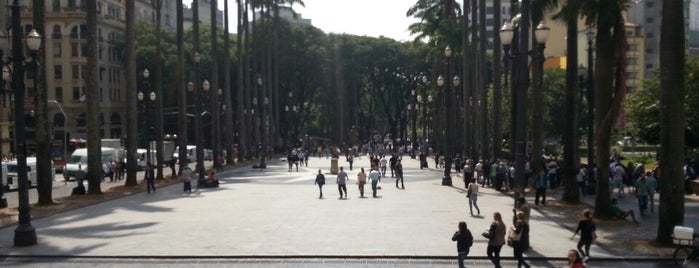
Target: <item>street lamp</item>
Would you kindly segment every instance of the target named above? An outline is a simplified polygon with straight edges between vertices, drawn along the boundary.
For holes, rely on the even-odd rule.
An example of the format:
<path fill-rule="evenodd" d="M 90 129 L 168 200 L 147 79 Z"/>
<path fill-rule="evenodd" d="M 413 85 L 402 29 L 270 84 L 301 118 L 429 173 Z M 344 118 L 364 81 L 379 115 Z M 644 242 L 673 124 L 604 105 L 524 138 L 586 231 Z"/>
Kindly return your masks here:
<path fill-rule="evenodd" d="M 417 104 L 417 94 L 416 89 L 412 89 L 411 92 L 412 111 L 411 112 L 409 108 L 410 115 L 412 118 L 412 126 L 411 147 L 411 159 L 415 159 L 416 157 L 415 153 L 417 136 L 416 130 Z M 410 104 L 408 107 L 411 108 Z"/>
<path fill-rule="evenodd" d="M 150 169 L 152 164 L 151 154 L 151 150 L 152 128 L 150 120 L 151 116 L 151 105 L 155 103 L 156 97 L 156 93 L 151 91 L 148 95 L 146 100 L 143 92 L 138 92 L 137 97 L 138 101 L 142 104 L 142 110 L 143 114 L 146 119 L 145 125 L 146 133 L 145 137 L 146 141 L 146 157 L 147 169 Z M 143 74 L 145 92 L 149 90 L 149 83 L 148 79 L 149 77 L 149 73 L 148 69 L 144 69 Z"/>
<path fill-rule="evenodd" d="M 260 169 L 265 168 L 266 166 L 265 159 L 266 155 L 268 128 L 269 123 L 266 116 L 268 103 L 269 101 L 265 93 L 266 92 L 261 92 L 263 97 L 263 101 L 261 109 L 261 115 L 260 113 L 262 128 L 262 133 L 260 151 L 261 156 Z M 258 76 L 257 80 L 258 90 L 262 91 L 263 80 L 261 76 Z"/>
<path fill-rule="evenodd" d="M 12 52 L 11 62 L 12 66 L 6 66 L 10 64 L 3 62 L 3 79 L 7 79 L 11 78 L 11 86 L 14 93 L 14 109 L 15 119 L 14 123 L 15 131 L 15 152 L 18 165 L 18 180 L 19 184 L 18 195 L 19 207 L 18 225 L 15 230 L 14 243 L 15 246 L 28 246 L 37 244 L 37 237 L 35 229 L 31 224 L 31 220 L 29 202 L 27 170 L 26 153 L 26 138 L 24 110 L 25 89 L 24 78 L 25 67 L 35 67 L 37 63 L 37 52 L 41 45 L 42 37 L 33 29 L 25 38 L 27 47 L 30 51 L 30 58 L 25 61 L 23 53 L 21 36 L 22 32 L 19 0 L 14 0 L 11 6 Z M 24 66 L 28 64 L 32 66 Z"/>
<path fill-rule="evenodd" d="M 437 82 L 440 87 L 444 86 L 442 97 L 444 104 L 444 110 L 445 114 L 444 119 L 444 138 L 442 143 L 445 161 L 444 171 L 444 175 L 442 179 L 442 185 L 447 186 L 452 186 L 451 171 L 451 165 L 453 160 L 452 147 L 447 143 L 452 142 L 452 123 L 451 106 L 453 100 L 450 83 L 446 82 L 444 77 L 440 75 L 438 78 Z M 447 78 L 451 77 L 451 68 L 450 63 L 452 55 L 451 47 L 447 46 L 444 53 L 445 57 L 445 72 Z M 461 81 L 455 76 L 454 83 L 458 80 Z"/>

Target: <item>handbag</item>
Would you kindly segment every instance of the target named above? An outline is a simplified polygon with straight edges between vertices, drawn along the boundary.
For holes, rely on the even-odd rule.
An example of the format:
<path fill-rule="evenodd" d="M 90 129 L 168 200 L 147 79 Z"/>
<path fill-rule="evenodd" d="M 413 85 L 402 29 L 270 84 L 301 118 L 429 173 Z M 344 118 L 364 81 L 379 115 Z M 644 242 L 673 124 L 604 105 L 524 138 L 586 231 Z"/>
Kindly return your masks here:
<path fill-rule="evenodd" d="M 516 241 L 520 241 L 521 237 L 521 231 L 518 235 L 514 230 L 510 230 L 510 231 L 507 238 L 507 245 L 513 248 L 515 240 Z"/>
<path fill-rule="evenodd" d="M 487 231 L 484 231 L 481 235 L 485 238 L 490 240 L 491 238 L 492 240 L 492 236 L 489 230 L 485 230 Z"/>

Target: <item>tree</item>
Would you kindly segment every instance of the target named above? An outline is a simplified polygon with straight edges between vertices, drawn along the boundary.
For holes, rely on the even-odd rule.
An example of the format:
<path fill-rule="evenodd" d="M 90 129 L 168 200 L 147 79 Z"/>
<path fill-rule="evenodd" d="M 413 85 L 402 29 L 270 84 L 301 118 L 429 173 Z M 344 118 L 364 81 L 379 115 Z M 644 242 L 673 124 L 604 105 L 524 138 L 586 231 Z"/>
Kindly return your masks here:
<path fill-rule="evenodd" d="M 88 157 L 87 178 L 89 183 L 88 194 L 95 195 L 101 194 L 101 189 L 100 185 L 103 175 L 103 165 L 101 157 L 101 143 L 96 141 L 101 141 L 100 110 L 100 92 L 98 70 L 99 66 L 99 58 L 97 54 L 98 50 L 97 46 L 98 34 L 97 12 L 93 12 L 97 9 L 96 1 L 87 1 L 86 5 L 87 15 L 87 72 L 85 84 L 86 84 L 87 126 L 87 137 L 88 141 L 93 141 L 87 144 L 88 155 L 93 157 Z M 135 164 L 135 161 L 130 162 Z"/>
<path fill-rule="evenodd" d="M 578 101 L 577 96 L 579 91 L 578 70 L 577 36 L 578 32 L 577 26 L 578 12 L 581 0 L 567 0 L 568 4 L 564 14 L 567 28 L 567 44 L 566 83 L 565 106 L 565 113 L 566 121 L 563 138 L 564 150 L 562 172 L 565 190 L 563 196 L 563 200 L 570 203 L 575 203 L 579 202 L 579 193 L 576 180 L 577 168 L 579 162 L 578 147 L 578 108 Z"/>
<path fill-rule="evenodd" d="M 230 49 L 231 49 L 230 41 L 229 20 L 229 11 L 228 0 L 224 0 L 224 23 L 225 27 L 224 34 L 224 61 L 223 66 L 224 72 L 223 92 L 224 104 L 227 109 L 224 113 L 223 127 L 224 139 L 224 147 L 226 151 L 225 159 L 227 164 L 231 165 L 235 163 L 233 152 L 234 148 L 233 147 L 234 127 L 232 103 L 231 78 L 232 74 L 231 69 Z"/>
<path fill-rule="evenodd" d="M 650 144 L 660 144 L 660 84 L 659 77 L 654 77 L 644 81 L 644 85 L 642 89 L 631 94 L 627 98 L 625 104 L 627 119 L 633 123 L 630 127 L 634 136 L 639 138 Z M 699 100 L 699 58 L 698 57 L 688 58 L 685 64 L 685 80 L 686 88 L 684 100 L 684 113 L 686 118 L 685 135 L 685 145 L 690 148 L 695 148 L 699 147 L 699 106 L 695 105 Z"/>
<path fill-rule="evenodd" d="M 612 217 L 609 183 L 609 176 L 610 142 L 612 129 L 620 110 L 625 88 L 623 83 L 625 74 L 625 67 L 624 52 L 626 44 L 624 22 L 622 15 L 626 0 L 614 0 L 612 1 L 583 1 L 581 7 L 581 13 L 586 19 L 588 25 L 596 24 L 595 49 L 596 58 L 594 75 L 595 91 L 595 141 L 596 147 L 597 187 L 595 205 L 595 217 Z"/>
<path fill-rule="evenodd" d="M 163 172 L 163 168 L 165 157 L 163 154 L 164 148 L 163 137 L 163 105 L 164 101 L 163 86 L 163 69 L 161 47 L 161 24 L 162 20 L 161 13 L 163 3 L 163 0 L 151 0 L 151 5 L 155 13 L 155 34 L 156 38 L 155 43 L 156 48 L 154 60 L 155 74 L 154 73 L 155 81 L 154 86 L 152 88 L 156 94 L 155 109 L 155 126 L 153 135 L 155 136 L 156 142 L 157 179 L 160 180 L 164 179 Z M 148 139 L 148 146 L 150 146 L 150 139 Z M 150 129 L 148 129 L 148 134 L 150 137 Z M 215 1 L 211 4 L 215 7 Z"/>
<path fill-rule="evenodd" d="M 685 117 L 683 108 L 685 88 L 685 31 L 684 16 L 679 16 L 672 11 L 684 9 L 684 1 L 663 1 L 660 49 L 660 104 L 661 126 L 660 135 L 661 147 L 663 152 L 660 156 L 660 161 L 662 165 L 662 171 L 659 176 L 664 182 L 664 187 L 661 187 L 659 207 L 659 223 L 657 232 L 656 241 L 662 244 L 672 244 L 673 226 L 683 224 L 685 208 L 684 201 L 684 180 L 682 172 L 682 167 L 685 155 L 684 137 Z"/>
<path fill-rule="evenodd" d="M 135 0 L 126 0 L 126 5 L 125 14 L 126 18 L 125 39 L 125 56 L 126 66 L 125 71 L 126 89 L 136 89 L 136 54 L 135 47 L 136 43 L 135 6 Z M 135 152 L 137 148 L 137 140 L 138 136 L 137 121 L 138 116 L 137 111 L 137 94 L 135 90 L 126 90 L 127 108 L 127 133 L 126 150 L 129 152 Z M 137 165 L 135 154 L 126 154 L 127 171 L 125 183 L 126 186 L 137 186 L 137 181 L 136 175 Z"/>
<path fill-rule="evenodd" d="M 36 65 L 34 78 L 36 117 L 36 134 L 37 146 L 36 150 L 37 158 L 37 183 L 38 205 L 53 205 L 52 194 L 52 185 L 53 179 L 51 149 L 50 143 L 51 139 L 49 131 L 51 129 L 48 119 L 48 100 L 46 86 L 46 72 L 43 64 Z M 42 37 L 46 38 L 45 23 L 45 1 L 41 0 L 33 0 L 33 23 L 35 28 Z M 46 57 L 46 53 L 45 46 L 42 45 L 37 55 L 37 59 L 40 63 Z"/>
<path fill-rule="evenodd" d="M 177 57 L 176 72 L 175 70 L 176 75 L 175 79 L 178 98 L 178 110 L 182 112 L 178 112 L 178 123 L 179 129 L 178 136 L 179 156 L 183 156 L 187 155 L 187 116 L 186 118 L 187 104 L 186 93 L 183 79 L 184 75 L 184 63 L 185 65 L 184 54 L 185 49 L 184 40 L 184 24 L 183 5 L 182 1 L 177 1 L 176 6 L 177 18 L 177 32 L 176 37 L 177 51 L 176 53 Z M 181 174 L 185 165 L 183 163 L 185 162 L 180 162 L 178 174 Z"/>

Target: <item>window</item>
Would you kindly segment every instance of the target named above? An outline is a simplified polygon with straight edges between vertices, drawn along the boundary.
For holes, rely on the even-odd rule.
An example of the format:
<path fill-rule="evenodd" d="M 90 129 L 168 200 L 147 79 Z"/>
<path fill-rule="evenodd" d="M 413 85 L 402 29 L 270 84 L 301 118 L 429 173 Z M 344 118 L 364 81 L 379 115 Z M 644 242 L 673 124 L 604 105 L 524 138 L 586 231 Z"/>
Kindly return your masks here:
<path fill-rule="evenodd" d="M 53 51 L 54 57 L 58 58 L 62 56 L 61 49 L 61 43 L 59 42 L 54 42 L 53 45 Z"/>
<path fill-rule="evenodd" d="M 85 79 L 85 78 L 87 75 L 88 70 L 86 65 L 82 65 L 81 68 L 81 72 L 82 70 L 80 77 L 81 79 Z"/>
<path fill-rule="evenodd" d="M 76 42 L 72 42 L 71 45 L 71 56 L 74 57 L 79 57 L 78 47 L 78 43 Z"/>
<path fill-rule="evenodd" d="M 648 24 L 654 23 L 654 19 L 653 17 L 650 17 L 646 18 L 646 23 L 650 23 Z"/>
<path fill-rule="evenodd" d="M 68 0 L 68 7 L 71 8 L 75 8 L 76 6 L 76 1 L 74 0 Z"/>
<path fill-rule="evenodd" d="M 52 3 L 52 11 L 55 12 L 60 12 L 60 0 L 53 0 Z"/>
<path fill-rule="evenodd" d="M 56 101 L 60 103 L 63 102 L 63 88 L 61 87 L 55 87 L 54 92 L 54 97 Z"/>
<path fill-rule="evenodd" d="M 647 69 L 653 69 L 653 64 L 646 64 L 645 67 Z"/>
<path fill-rule="evenodd" d="M 80 101 L 81 97 L 81 91 L 79 87 L 73 87 L 72 91 L 72 97 L 73 101 Z"/>
<path fill-rule="evenodd" d="M 57 24 L 53 26 L 52 34 L 52 38 L 55 39 L 60 39 L 62 36 L 61 32 L 61 28 L 60 25 Z"/>
<path fill-rule="evenodd" d="M 635 92 L 635 87 L 631 86 L 627 86 L 626 89 L 626 93 L 631 93 L 631 94 Z"/>
<path fill-rule="evenodd" d="M 57 80 L 61 80 L 62 78 L 62 66 L 60 65 L 55 65 L 54 68 L 54 79 Z"/>
<path fill-rule="evenodd" d="M 628 51 L 637 51 L 637 45 L 635 44 L 632 44 L 628 45 Z"/>
<path fill-rule="evenodd" d="M 654 34 L 652 32 L 648 32 L 647 34 L 646 32 L 646 38 L 654 38 Z"/>
<path fill-rule="evenodd" d="M 81 56 L 86 57 L 88 54 L 87 48 L 87 44 L 85 43 L 81 43 L 80 48 L 81 46 Z"/>
<path fill-rule="evenodd" d="M 650 48 L 646 49 L 646 54 L 653 54 L 654 52 L 654 50 Z"/>
<path fill-rule="evenodd" d="M 629 79 L 637 79 L 637 74 L 634 72 L 627 72 L 626 74 L 626 78 Z"/>
<path fill-rule="evenodd" d="M 80 77 L 80 70 L 79 65 L 72 65 L 72 79 L 79 79 Z"/>
<path fill-rule="evenodd" d="M 654 4 L 653 2 L 647 1 L 645 3 L 647 8 L 653 8 Z"/>
<path fill-rule="evenodd" d="M 493 8 L 492 6 L 488 6 L 487 8 L 486 6 L 486 14 L 493 14 Z"/>

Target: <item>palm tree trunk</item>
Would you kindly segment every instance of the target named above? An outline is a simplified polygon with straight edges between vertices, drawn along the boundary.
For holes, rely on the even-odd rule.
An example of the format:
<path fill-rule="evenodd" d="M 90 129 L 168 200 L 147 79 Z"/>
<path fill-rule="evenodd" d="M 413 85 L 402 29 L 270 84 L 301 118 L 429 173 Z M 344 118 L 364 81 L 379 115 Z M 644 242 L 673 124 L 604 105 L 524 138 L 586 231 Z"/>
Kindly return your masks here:
<path fill-rule="evenodd" d="M 486 0 L 480 0 L 479 5 L 479 19 L 480 23 L 479 28 L 479 38 L 480 42 L 479 46 L 480 50 L 479 54 L 480 62 L 479 60 L 480 71 L 478 76 L 482 82 L 477 90 L 477 100 L 480 100 L 481 106 L 478 112 L 480 124 L 477 125 L 481 132 L 479 144 L 480 144 L 483 157 L 487 159 L 491 159 L 491 157 L 497 157 L 497 155 L 491 156 L 490 145 L 489 143 L 490 133 L 488 133 L 489 126 L 488 122 L 488 89 L 487 85 L 490 81 L 487 81 L 487 58 L 486 51 L 488 40 L 486 36 Z"/>
<path fill-rule="evenodd" d="M 660 75 L 661 101 L 660 105 L 661 127 L 660 135 L 662 152 L 660 156 L 660 163 L 662 163 L 662 172 L 658 179 L 663 182 L 660 194 L 658 227 L 656 241 L 668 245 L 672 244 L 672 234 L 674 226 L 682 224 L 684 220 L 685 207 L 684 200 L 684 181 L 682 170 L 685 154 L 685 116 L 684 112 L 685 80 L 685 30 L 684 17 L 674 13 L 678 10 L 684 10 L 683 1 L 663 1 L 663 7 L 660 48 Z"/>
<path fill-rule="evenodd" d="M 237 104 L 238 126 L 238 151 L 239 149 L 238 155 L 239 159 L 235 159 L 238 161 L 242 160 L 247 154 L 247 116 L 247 112 L 245 82 L 245 69 L 246 64 L 245 45 L 243 37 L 247 35 L 247 29 L 244 20 L 245 17 L 243 11 L 244 11 L 243 0 L 237 0 L 237 9 L 238 13 L 237 20 L 237 51 L 236 49 L 238 63 L 237 74 Z"/>
<path fill-rule="evenodd" d="M 88 12 L 96 9 L 96 1 L 87 1 L 87 30 L 88 34 L 87 45 L 87 71 L 86 80 L 87 118 L 87 133 L 88 141 L 94 141 L 87 144 L 88 154 L 88 164 L 87 178 L 89 183 L 88 190 L 88 194 L 95 195 L 101 194 L 101 188 L 100 186 L 103 174 L 100 142 L 93 142 L 101 140 L 100 109 L 100 90 L 98 76 L 97 33 L 97 16 L 96 12 Z"/>
<path fill-rule="evenodd" d="M 187 131 L 188 127 L 186 111 L 187 111 L 187 94 L 185 89 L 184 76 L 185 52 L 184 50 L 185 46 L 184 42 L 183 7 L 182 1 L 177 1 L 176 5 L 177 19 L 177 58 L 176 71 L 178 102 L 178 127 L 179 125 L 178 133 L 179 159 L 178 158 L 179 164 L 178 174 L 182 174 L 183 169 L 187 161 L 185 156 L 187 155 L 187 149 L 186 147 L 188 139 Z"/>
<path fill-rule="evenodd" d="M 164 159 L 163 151 L 164 147 L 163 140 L 163 100 L 165 99 L 163 93 L 162 73 L 161 48 L 161 24 L 162 19 L 161 14 L 163 0 L 152 0 L 151 3 L 156 13 L 155 31 L 156 39 L 155 49 L 156 48 L 154 60 L 155 68 L 155 81 L 154 92 L 156 93 L 155 110 L 155 131 L 154 135 L 156 142 L 157 180 L 161 180 L 164 179 L 163 171 Z M 150 139 L 148 145 L 150 148 Z"/>
<path fill-rule="evenodd" d="M 211 50 L 211 79 L 210 84 L 211 88 L 210 93 L 210 106 L 212 118 L 211 137 L 210 139 L 213 143 L 213 153 L 214 167 L 217 168 L 222 164 L 219 161 L 222 154 L 220 138 L 220 97 L 218 91 L 220 86 L 219 79 L 219 70 L 217 33 L 218 31 L 216 16 L 217 8 L 217 0 L 211 0 L 211 34 L 210 38 Z"/>
<path fill-rule="evenodd" d="M 572 8 L 574 14 L 568 14 L 569 18 L 567 22 L 567 53 L 565 107 L 565 121 L 563 137 L 563 164 L 562 171 L 564 188 L 563 201 L 570 203 L 575 203 L 579 202 L 579 193 L 576 180 L 577 168 L 577 163 L 579 162 L 578 147 L 578 135 L 577 130 L 578 122 L 577 109 L 578 105 L 577 98 L 579 90 L 578 83 L 578 60 L 577 37 L 578 33 L 577 28 L 577 8 Z M 580 6 L 578 0 L 569 0 L 569 5 Z M 534 153 L 540 154 L 538 151 Z"/>
<path fill-rule="evenodd" d="M 502 109 L 502 76 L 503 70 L 502 61 L 501 41 L 498 32 L 494 32 L 493 37 L 493 107 L 492 114 L 493 144 L 492 146 L 493 150 L 491 154 L 493 157 L 498 158 L 502 156 L 501 154 L 502 126 L 501 127 L 502 119 L 501 111 Z M 494 21 L 497 22 L 493 27 L 493 31 L 501 29 L 499 22 L 502 22 L 501 12 L 494 12 Z M 493 5 L 493 10 L 501 10 L 501 0 L 494 0 Z"/>
<path fill-rule="evenodd" d="M 126 66 L 125 70 L 126 86 L 127 89 L 134 89 L 137 87 L 136 82 L 136 68 L 135 37 L 135 0 L 126 0 L 126 6 L 125 13 L 126 17 L 125 48 L 125 54 Z M 126 150 L 129 152 L 135 152 L 137 149 L 138 135 L 137 120 L 138 116 L 137 109 L 137 94 L 136 90 L 126 90 L 127 108 L 127 135 Z M 137 165 L 135 154 L 126 154 L 127 174 L 125 184 L 127 186 L 137 186 L 137 179 L 136 175 Z"/>
<path fill-rule="evenodd" d="M 50 131 L 51 127 L 48 120 L 48 100 L 46 86 L 46 71 L 43 64 L 37 64 L 35 69 L 34 84 L 36 95 L 35 99 L 36 115 L 36 123 L 35 127 L 37 148 L 36 147 L 37 161 L 37 183 L 38 205 L 49 205 L 53 204 L 52 195 L 52 184 L 53 180 L 51 150 L 50 142 L 51 142 Z M 46 36 L 45 27 L 45 0 L 33 0 L 33 20 L 34 28 L 38 31 L 41 36 Z M 37 58 L 38 62 L 42 62 L 46 57 L 45 46 L 41 46 L 37 54 Z"/>
<path fill-rule="evenodd" d="M 226 162 L 228 166 L 234 164 L 233 151 L 234 134 L 232 97 L 231 86 L 231 75 L 230 42 L 229 19 L 229 15 L 228 0 L 224 0 L 224 19 L 225 23 L 224 40 L 224 76 L 223 95 L 225 108 L 224 113 L 224 120 L 223 124 L 224 130 L 224 147 L 226 150 Z M 240 31 L 238 31 L 238 36 L 241 36 Z M 239 118 L 241 117 L 239 112 L 238 114 Z M 241 79 L 238 76 L 238 81 Z M 238 58 L 239 62 L 240 58 Z"/>

